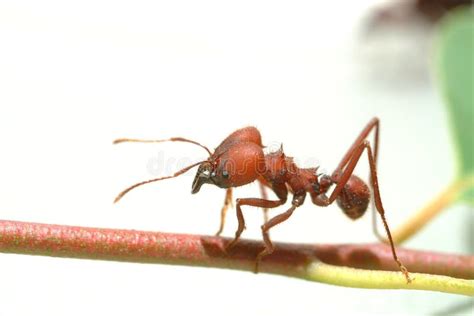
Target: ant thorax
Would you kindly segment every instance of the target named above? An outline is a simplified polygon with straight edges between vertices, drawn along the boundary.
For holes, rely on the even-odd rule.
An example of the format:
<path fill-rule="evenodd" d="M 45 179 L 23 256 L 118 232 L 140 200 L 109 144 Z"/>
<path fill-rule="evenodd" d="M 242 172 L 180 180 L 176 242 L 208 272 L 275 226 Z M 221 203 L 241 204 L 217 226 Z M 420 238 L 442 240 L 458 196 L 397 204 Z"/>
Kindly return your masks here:
<path fill-rule="evenodd" d="M 271 183 L 276 184 L 285 183 L 291 193 L 300 192 L 306 192 L 317 195 L 326 193 L 333 183 L 328 175 L 317 174 L 318 167 L 314 168 L 299 168 L 294 161 L 293 157 L 286 156 L 281 147 L 278 151 L 269 153 L 265 155 L 265 159 L 266 171 L 264 175 L 265 180 Z"/>
<path fill-rule="evenodd" d="M 289 168 L 293 164 L 290 157 L 286 157 L 281 147 L 277 152 L 271 152 L 265 155 L 265 171 L 263 175 L 266 180 L 271 183 L 286 183 L 288 180 L 288 172 Z"/>

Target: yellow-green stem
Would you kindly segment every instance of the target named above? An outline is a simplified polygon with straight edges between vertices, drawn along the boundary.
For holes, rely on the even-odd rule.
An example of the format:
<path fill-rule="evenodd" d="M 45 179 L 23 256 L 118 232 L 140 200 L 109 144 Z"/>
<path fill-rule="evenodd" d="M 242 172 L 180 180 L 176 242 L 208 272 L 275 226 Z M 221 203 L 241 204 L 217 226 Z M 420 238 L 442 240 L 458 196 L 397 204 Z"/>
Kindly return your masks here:
<path fill-rule="evenodd" d="M 395 244 L 400 244 L 411 237 L 419 231 L 429 222 L 448 206 L 457 200 L 464 191 L 474 185 L 474 177 L 467 177 L 469 178 L 457 180 L 453 182 L 444 190 L 440 193 L 431 201 L 414 215 L 400 227 L 393 231 L 392 236 Z M 387 239 L 385 242 L 388 243 Z"/>
<path fill-rule="evenodd" d="M 380 289 L 397 289 L 426 290 L 443 292 L 463 295 L 474 296 L 474 280 L 470 280 L 458 279 L 446 276 L 435 275 L 419 273 L 411 273 L 412 281 L 407 283 L 403 275 L 397 272 L 366 270 L 331 265 L 320 262 L 314 262 L 308 265 L 304 278 L 308 280 L 349 287 Z"/>

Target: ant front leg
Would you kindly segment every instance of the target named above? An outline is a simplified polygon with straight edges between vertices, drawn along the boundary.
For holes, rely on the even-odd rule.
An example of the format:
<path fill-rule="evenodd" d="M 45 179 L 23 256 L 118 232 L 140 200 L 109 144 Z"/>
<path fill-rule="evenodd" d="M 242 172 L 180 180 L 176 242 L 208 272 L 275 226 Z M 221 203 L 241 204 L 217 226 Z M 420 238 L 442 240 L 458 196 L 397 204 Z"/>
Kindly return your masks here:
<path fill-rule="evenodd" d="M 221 234 L 224 228 L 226 216 L 228 208 L 232 206 L 232 188 L 228 188 L 227 190 L 226 188 L 226 193 L 223 208 L 222 206 L 221 213 L 220 224 L 219 229 L 215 235 L 218 236 Z"/>
<path fill-rule="evenodd" d="M 261 182 L 259 182 L 259 186 L 262 199 L 267 200 L 268 200 L 268 194 L 265 185 Z M 263 213 L 264 223 L 267 223 L 268 221 L 268 208 L 263 208 Z"/>

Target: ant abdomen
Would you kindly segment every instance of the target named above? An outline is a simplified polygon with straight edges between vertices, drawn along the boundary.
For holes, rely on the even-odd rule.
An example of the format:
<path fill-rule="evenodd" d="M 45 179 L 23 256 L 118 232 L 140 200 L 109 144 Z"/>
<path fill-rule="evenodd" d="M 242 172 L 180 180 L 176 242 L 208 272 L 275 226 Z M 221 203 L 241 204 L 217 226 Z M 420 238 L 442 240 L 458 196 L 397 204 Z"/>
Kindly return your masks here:
<path fill-rule="evenodd" d="M 352 174 L 348 181 L 337 198 L 337 203 L 339 206 L 348 217 L 354 220 L 360 218 L 364 214 L 368 207 L 370 199 L 370 192 L 369 188 L 365 182 L 362 179 Z"/>

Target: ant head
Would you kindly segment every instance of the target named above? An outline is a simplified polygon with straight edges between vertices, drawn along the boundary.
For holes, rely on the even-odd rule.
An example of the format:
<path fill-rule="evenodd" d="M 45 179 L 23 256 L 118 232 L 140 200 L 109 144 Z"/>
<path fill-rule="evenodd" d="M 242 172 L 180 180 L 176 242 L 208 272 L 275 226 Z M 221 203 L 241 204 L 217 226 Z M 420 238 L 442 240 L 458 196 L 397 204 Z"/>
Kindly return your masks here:
<path fill-rule="evenodd" d="M 205 161 L 200 164 L 195 177 L 192 184 L 192 194 L 198 193 L 200 189 L 203 184 L 212 184 L 217 186 L 221 188 L 227 188 L 232 186 L 231 177 L 231 172 L 233 175 L 232 166 L 228 160 L 223 160 L 219 158 Z"/>
<path fill-rule="evenodd" d="M 205 161 L 199 165 L 196 175 L 192 184 L 192 194 L 198 193 L 200 189 L 203 184 L 208 183 L 212 184 L 213 183 L 212 178 L 213 173 L 215 172 L 214 169 L 214 164 L 208 161 Z"/>
<path fill-rule="evenodd" d="M 362 179 L 352 174 L 348 181 L 337 198 L 337 202 L 339 206 L 348 217 L 354 220 L 360 218 L 365 212 L 367 210 L 370 199 L 370 192 L 369 188 L 365 182 Z"/>
<path fill-rule="evenodd" d="M 212 184 L 220 188 L 236 187 L 251 183 L 257 179 L 259 175 L 265 171 L 265 160 L 263 152 L 260 145 L 248 142 L 239 142 L 233 144 L 224 151 L 220 152 L 216 155 L 212 155 L 209 160 L 201 163 L 196 174 L 192 187 L 192 194 L 198 193 L 204 183 Z"/>

